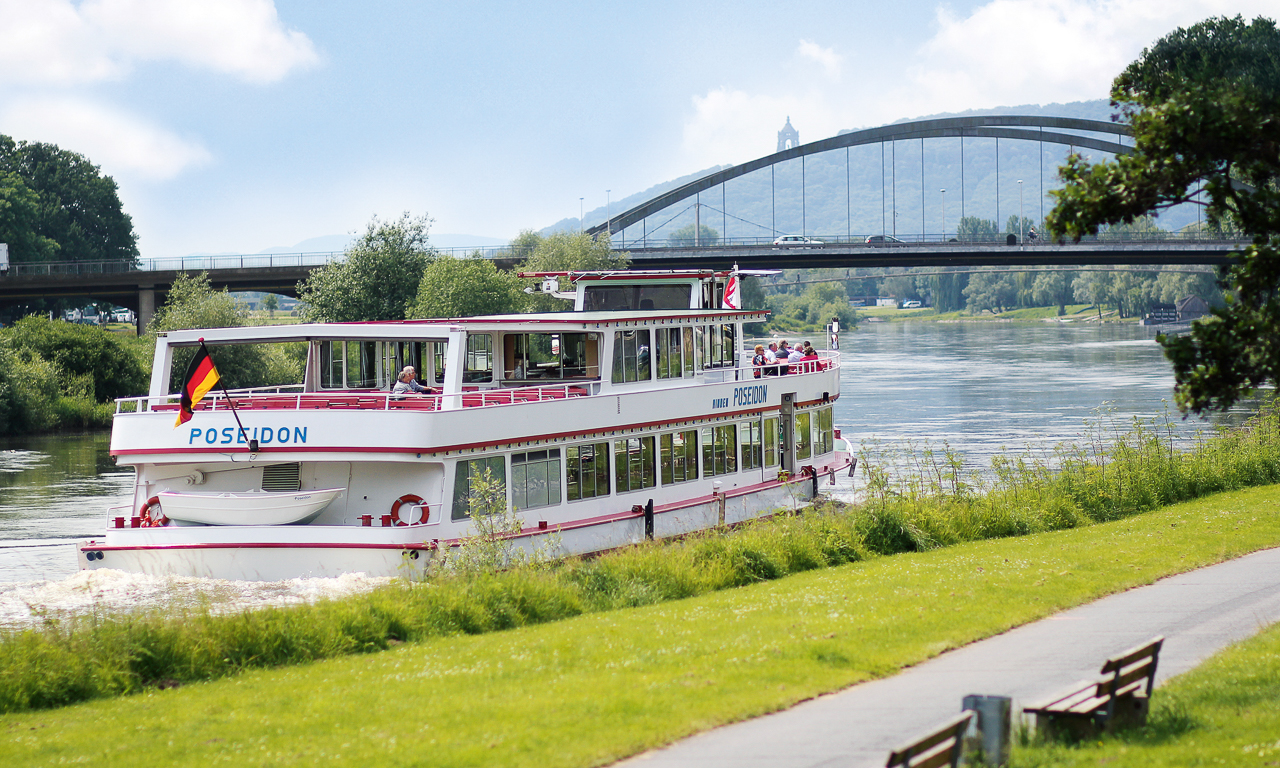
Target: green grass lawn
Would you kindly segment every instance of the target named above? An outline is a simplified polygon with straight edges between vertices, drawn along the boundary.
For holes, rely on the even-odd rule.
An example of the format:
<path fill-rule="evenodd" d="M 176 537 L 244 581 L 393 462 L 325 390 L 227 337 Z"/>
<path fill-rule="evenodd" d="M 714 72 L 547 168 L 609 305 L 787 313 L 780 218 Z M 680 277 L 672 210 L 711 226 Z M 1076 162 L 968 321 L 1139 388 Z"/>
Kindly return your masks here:
<path fill-rule="evenodd" d="M 186 764 L 271 765 L 478 765 L 587 766 L 605 763 L 719 724 L 759 715 L 870 678 L 884 676 L 945 651 L 1069 607 L 1169 575 L 1280 543 L 1280 485 L 1213 496 L 1108 524 L 875 559 L 678 601 L 601 613 L 490 634 L 439 638 L 382 652 L 281 669 L 248 672 L 229 679 L 44 711 L 0 716 L 0 765 L 15 766 L 125 759 L 130 766 Z"/>
<path fill-rule="evenodd" d="M 1056 743 L 1015 747 L 1010 764 L 1018 768 L 1049 766 L 1105 766 L 1109 768 L 1218 765 L 1263 766 L 1280 765 L 1280 625 L 1275 625 L 1256 636 L 1223 651 L 1199 667 L 1164 684 L 1155 691 L 1147 727 L 1075 745 Z"/>

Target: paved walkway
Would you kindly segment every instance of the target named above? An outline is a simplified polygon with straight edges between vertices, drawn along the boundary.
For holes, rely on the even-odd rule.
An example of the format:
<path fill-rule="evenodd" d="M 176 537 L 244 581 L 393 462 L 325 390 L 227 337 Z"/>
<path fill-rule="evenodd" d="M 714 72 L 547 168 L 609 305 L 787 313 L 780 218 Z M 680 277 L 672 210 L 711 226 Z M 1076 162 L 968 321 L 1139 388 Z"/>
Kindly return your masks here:
<path fill-rule="evenodd" d="M 1105 658 L 1158 634 L 1166 637 L 1159 660 L 1157 683 L 1191 669 L 1222 648 L 1280 620 L 1280 549 L 1272 549 L 1178 576 L 1091 603 L 940 656 L 889 678 L 870 682 L 800 704 L 788 710 L 699 734 L 674 744 L 624 761 L 622 765 L 647 768 L 805 768 L 821 766 L 883 766 L 889 750 L 959 713 L 963 696 L 970 694 L 1013 696 L 1015 707 L 1097 674 Z"/>

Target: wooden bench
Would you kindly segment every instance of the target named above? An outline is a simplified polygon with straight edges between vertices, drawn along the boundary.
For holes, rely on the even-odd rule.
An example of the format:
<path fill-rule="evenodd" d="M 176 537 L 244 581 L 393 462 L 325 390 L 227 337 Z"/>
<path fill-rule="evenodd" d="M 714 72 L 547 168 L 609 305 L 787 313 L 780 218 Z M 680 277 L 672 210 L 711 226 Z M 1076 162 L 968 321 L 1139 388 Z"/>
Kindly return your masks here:
<path fill-rule="evenodd" d="M 963 745 L 963 735 L 975 714 L 972 710 L 966 710 L 936 730 L 891 752 L 885 768 L 938 768 L 946 764 L 954 768 L 959 767 Z"/>
<path fill-rule="evenodd" d="M 1036 715 L 1037 729 L 1045 733 L 1065 732 L 1080 738 L 1088 738 L 1100 731 L 1111 732 L 1118 726 L 1145 724 L 1160 651 L 1164 638 L 1160 636 L 1110 658 L 1103 665 L 1100 679 L 1085 680 L 1031 706 L 1023 707 L 1023 713 Z"/>

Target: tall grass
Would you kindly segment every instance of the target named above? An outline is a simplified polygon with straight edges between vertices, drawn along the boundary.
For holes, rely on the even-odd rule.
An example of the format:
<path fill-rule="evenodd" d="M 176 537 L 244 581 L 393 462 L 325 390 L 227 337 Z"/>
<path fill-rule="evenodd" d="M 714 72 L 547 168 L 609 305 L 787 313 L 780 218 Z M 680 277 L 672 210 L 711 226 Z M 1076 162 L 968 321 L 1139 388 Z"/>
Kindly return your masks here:
<path fill-rule="evenodd" d="M 1173 425 L 1166 419 L 1135 419 L 1122 425 L 1104 414 L 1088 426 L 1082 442 L 1061 445 L 1046 455 L 1031 453 L 996 455 L 989 474 L 963 473 L 961 459 L 945 446 L 940 451 L 929 447 L 898 450 L 864 446 L 860 461 L 864 469 L 866 501 L 858 513 L 883 518 L 877 534 L 914 551 L 970 541 L 1062 529 L 1120 519 L 1149 510 L 1214 493 L 1280 482 L 1280 409 L 1271 404 L 1236 429 L 1219 428 L 1211 435 L 1199 432 L 1188 450 L 1177 450 Z"/>
<path fill-rule="evenodd" d="M 1138 421 L 1125 431 L 1100 423 L 1080 447 L 1063 447 L 1053 457 L 1009 456 L 996 461 L 990 480 L 963 476 L 959 459 L 944 449 L 864 456 L 868 501 L 856 507 L 827 502 L 797 515 L 782 515 L 727 531 L 710 531 L 675 542 L 639 545 L 596 558 L 529 564 L 496 572 L 472 569 L 438 573 L 425 582 L 402 581 L 368 594 L 299 607 L 262 609 L 221 616 L 208 609 L 92 616 L 75 620 L 49 620 L 41 627 L 0 633 L 0 712 L 60 706 L 89 699 L 232 675 L 244 669 L 284 665 L 384 649 L 394 644 L 445 635 L 490 632 L 593 612 L 678 599 L 869 558 L 969 541 L 1075 527 L 1115 519 L 1209 493 L 1280 481 L 1280 411 L 1267 409 L 1240 428 L 1199 440 L 1189 451 L 1174 450 L 1169 430 Z M 892 462 L 911 464 L 909 471 L 888 471 Z"/>

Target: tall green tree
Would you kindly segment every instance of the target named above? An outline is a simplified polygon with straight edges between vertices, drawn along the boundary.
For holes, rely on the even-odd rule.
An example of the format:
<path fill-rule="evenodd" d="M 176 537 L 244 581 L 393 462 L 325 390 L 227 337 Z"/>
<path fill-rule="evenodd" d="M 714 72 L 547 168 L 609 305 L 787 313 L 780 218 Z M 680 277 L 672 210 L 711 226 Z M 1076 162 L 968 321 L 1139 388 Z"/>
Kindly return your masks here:
<path fill-rule="evenodd" d="M 16 142 L 8 136 L 0 136 L 0 173 L 15 173 L 38 198 L 33 234 L 57 244 L 56 259 L 67 261 L 131 261 L 137 258 L 138 251 L 131 217 L 124 213 L 115 182 L 111 177 L 102 175 L 99 168 L 83 155 L 46 143 Z"/>
<path fill-rule="evenodd" d="M 248 310 L 225 290 L 217 291 L 212 289 L 207 273 L 195 275 L 181 274 L 174 282 L 163 305 L 158 308 L 148 331 L 152 337 L 170 331 L 188 329 L 242 327 L 250 324 Z M 302 372 L 296 358 L 289 358 L 278 345 L 235 344 L 212 347 L 211 354 L 222 378 L 222 382 L 228 389 L 299 383 Z M 175 350 L 170 375 L 170 388 L 176 391 L 182 384 L 181 378 L 196 350 L 193 346 Z"/>
<path fill-rule="evenodd" d="M 1212 18 L 1188 28 L 1176 30 L 1152 45 L 1113 82 L 1111 97 L 1135 135 L 1133 152 L 1094 165 L 1075 155 L 1059 171 L 1066 183 L 1046 224 L 1055 235 L 1079 238 L 1107 224 L 1127 223 L 1177 204 L 1198 200 L 1197 193 L 1203 187 L 1208 221 L 1238 228 L 1254 239 L 1223 272 L 1222 283 L 1232 291 L 1226 305 L 1194 325 L 1189 335 L 1160 339 L 1175 371 L 1177 406 L 1189 412 L 1228 408 L 1242 396 L 1280 377 L 1280 31 L 1273 20 L 1260 17 L 1249 23 L 1237 18 Z"/>
<path fill-rule="evenodd" d="M 304 303 L 301 317 L 310 322 L 347 322 L 403 319 L 416 300 L 423 274 L 436 253 L 430 245 L 428 235 L 432 221 L 428 216 L 414 217 L 406 212 L 398 219 L 384 222 L 373 216 L 365 231 L 347 251 L 344 258 L 315 270 L 298 284 L 299 300 Z"/>
<path fill-rule="evenodd" d="M 594 238 L 584 233 L 558 232 L 545 237 L 531 232 L 524 232 L 516 239 L 523 248 L 532 247 L 531 256 L 521 264 L 519 272 L 548 272 L 614 270 L 627 269 L 630 257 L 624 252 L 613 252 L 607 235 Z M 531 297 L 529 309 L 536 312 L 563 311 L 566 307 L 565 301 L 543 294 L 536 294 Z"/>
<path fill-rule="evenodd" d="M 49 238 L 39 234 L 40 218 L 40 200 L 38 195 L 30 189 L 19 175 L 11 171 L 0 169 L 0 242 L 8 243 L 11 262 L 16 263 L 44 262 L 53 260 L 58 250 L 58 243 Z"/>
<path fill-rule="evenodd" d="M 493 263 L 477 253 L 470 258 L 459 258 L 443 255 L 435 259 L 425 271 L 419 287 L 417 299 L 409 314 L 410 318 L 445 318 L 522 312 L 531 297 L 523 292 L 526 283 L 511 272 L 497 269 Z"/>
<path fill-rule="evenodd" d="M 1065 304 L 1073 299 L 1074 293 L 1072 286 L 1074 273 L 1064 271 L 1041 272 L 1035 276 L 1032 290 L 1035 302 L 1041 305 L 1058 305 L 1057 316 L 1065 316 Z"/>
<path fill-rule="evenodd" d="M 959 220 L 956 231 L 956 238 L 961 241 L 973 241 L 994 240 L 999 236 L 999 226 L 993 221 L 977 217 L 967 216 Z"/>
<path fill-rule="evenodd" d="M 701 246 L 715 245 L 719 240 L 719 232 L 713 228 L 703 224 L 699 227 L 691 223 L 672 232 L 668 239 L 669 244 L 674 247 L 690 247 L 695 245 L 695 233 L 698 233 L 697 244 Z"/>
<path fill-rule="evenodd" d="M 1012 281 L 1013 272 L 999 272 L 981 273 L 972 274 L 963 292 L 966 298 L 966 307 L 968 311 L 976 313 L 985 310 L 989 310 L 994 313 L 999 313 L 1013 307 L 1016 297 L 1016 290 Z"/>

